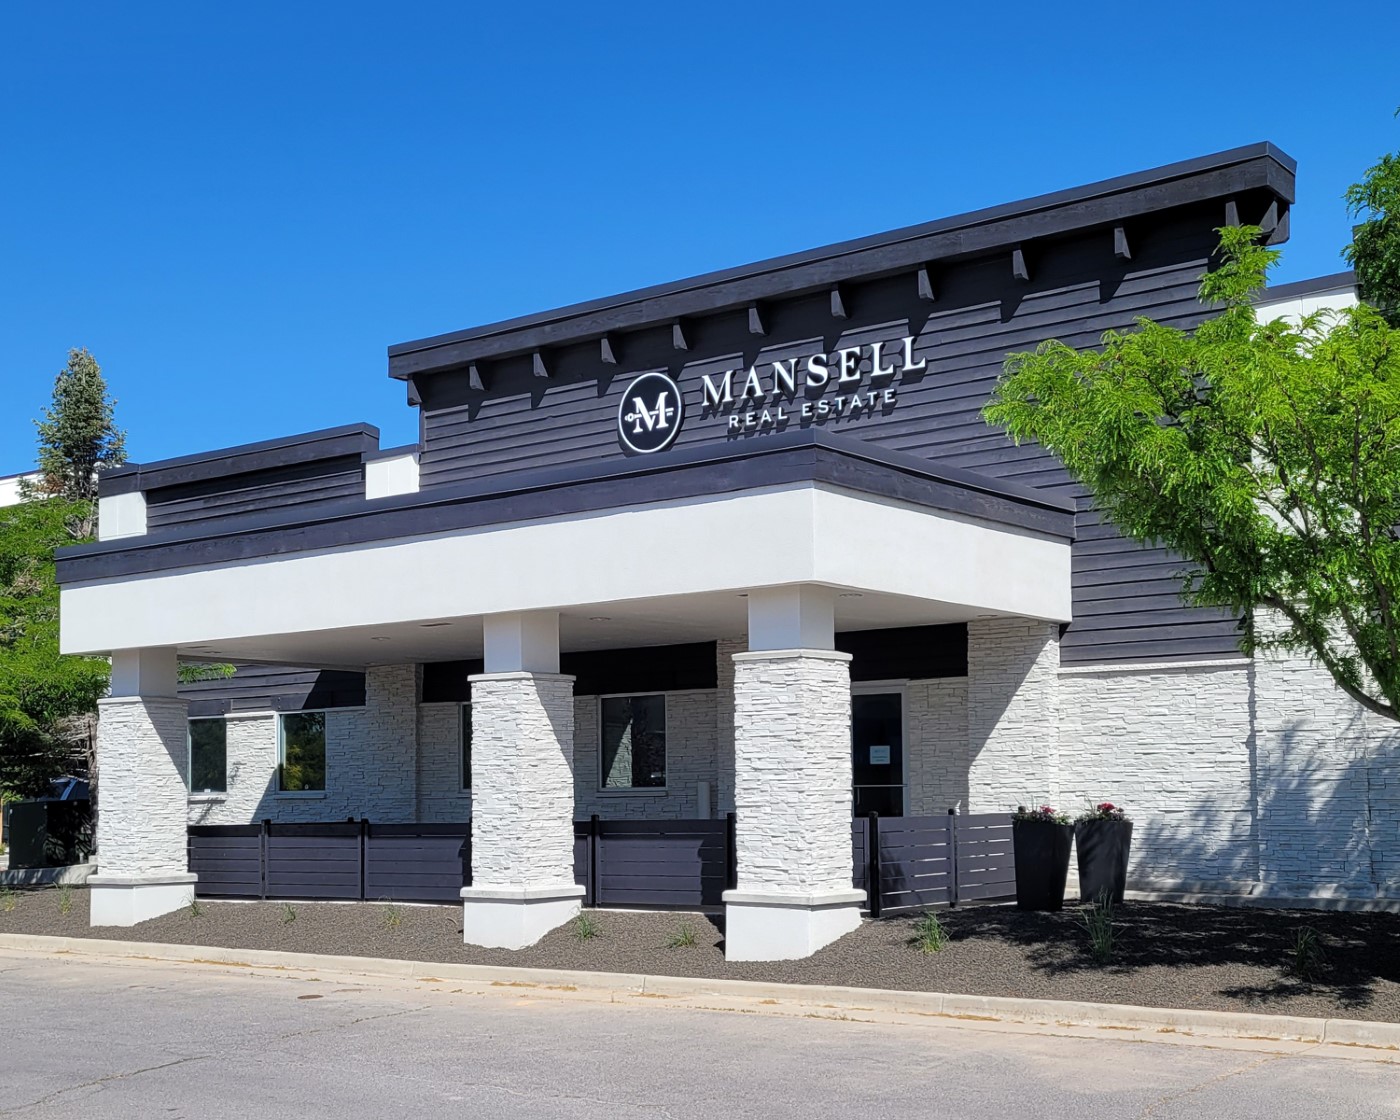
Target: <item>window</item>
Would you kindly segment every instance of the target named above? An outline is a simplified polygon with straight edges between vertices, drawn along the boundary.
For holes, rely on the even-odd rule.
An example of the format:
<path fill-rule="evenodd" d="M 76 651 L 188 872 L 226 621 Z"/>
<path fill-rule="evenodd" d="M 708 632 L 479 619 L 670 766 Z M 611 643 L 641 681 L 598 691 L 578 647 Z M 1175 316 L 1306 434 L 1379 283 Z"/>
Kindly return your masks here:
<path fill-rule="evenodd" d="M 462 704 L 460 722 L 461 726 L 460 739 L 460 765 L 461 789 L 468 792 L 472 787 L 471 773 L 471 749 L 472 737 L 471 704 Z"/>
<path fill-rule="evenodd" d="M 601 785 L 605 789 L 665 788 L 666 783 L 666 720 L 665 697 L 662 693 L 636 696 L 611 696 L 601 698 Z"/>
<path fill-rule="evenodd" d="M 278 774 L 279 790 L 283 792 L 317 792 L 325 790 L 326 756 L 325 712 L 299 712 L 280 715 L 279 723 L 279 749 Z"/>
<path fill-rule="evenodd" d="M 227 788 L 227 760 L 226 737 L 227 726 L 223 718 L 196 718 L 188 721 L 189 769 L 189 788 L 191 793 L 224 793 Z"/>

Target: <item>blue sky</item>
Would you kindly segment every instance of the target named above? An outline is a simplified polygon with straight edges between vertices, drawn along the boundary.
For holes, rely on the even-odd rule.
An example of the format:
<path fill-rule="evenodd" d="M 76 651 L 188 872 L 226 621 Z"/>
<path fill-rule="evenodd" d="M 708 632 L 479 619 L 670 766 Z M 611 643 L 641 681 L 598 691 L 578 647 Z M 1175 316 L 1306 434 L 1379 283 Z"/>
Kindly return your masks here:
<path fill-rule="evenodd" d="M 1217 5 L 849 3 L 647 5 L 263 4 L 7 4 L 0 23 L 0 475 L 33 463 L 33 425 L 70 346 L 87 345 L 105 367 L 137 462 L 363 419 L 381 426 L 385 447 L 416 438 L 401 385 L 386 378 L 386 345 L 956 213 L 1268 138 L 1300 161 L 1293 238 L 1275 282 L 1339 271 L 1349 224 L 1339 195 L 1384 151 L 1400 148 L 1399 8 L 1373 8 L 1362 23 L 1297 2 L 1238 11 Z"/>

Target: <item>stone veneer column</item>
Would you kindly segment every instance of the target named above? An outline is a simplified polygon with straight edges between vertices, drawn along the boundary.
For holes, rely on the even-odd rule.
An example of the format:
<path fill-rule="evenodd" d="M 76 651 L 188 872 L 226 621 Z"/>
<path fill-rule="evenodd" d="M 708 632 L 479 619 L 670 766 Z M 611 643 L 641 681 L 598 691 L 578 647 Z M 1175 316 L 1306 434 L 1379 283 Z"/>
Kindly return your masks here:
<path fill-rule="evenodd" d="M 858 927 L 864 892 L 853 889 L 851 861 L 851 713 L 849 655 L 826 648 L 762 648 L 734 655 L 734 796 L 736 812 L 737 888 L 726 892 L 725 956 L 731 960 L 778 960 L 803 958 Z M 750 593 L 751 641 L 764 646 L 800 636 L 814 644 L 830 645 L 833 637 L 829 591 L 802 588 L 800 601 L 790 601 L 792 625 L 754 627 L 755 602 L 765 592 Z M 814 625 L 812 615 L 824 616 L 824 621 Z"/>
<path fill-rule="evenodd" d="M 1032 800 L 1053 802 L 1059 796 L 1059 624 L 1023 618 L 999 618 L 968 623 L 968 737 L 970 757 L 968 809 L 973 812 L 1002 812 Z"/>
<path fill-rule="evenodd" d="M 112 657 L 112 696 L 99 702 L 97 750 L 101 778 L 97 838 L 97 873 L 89 879 L 92 926 L 128 926 L 179 909 L 192 899 L 196 877 L 188 872 L 187 841 L 187 703 L 176 697 L 176 662 L 174 649 L 115 651 Z"/>
<path fill-rule="evenodd" d="M 558 674 L 557 616 L 513 615 L 486 619 L 486 673 L 472 676 L 472 886 L 464 889 L 464 943 L 513 949 L 525 948 L 578 913 L 584 888 L 576 884 L 573 869 L 573 809 L 574 677 Z"/>

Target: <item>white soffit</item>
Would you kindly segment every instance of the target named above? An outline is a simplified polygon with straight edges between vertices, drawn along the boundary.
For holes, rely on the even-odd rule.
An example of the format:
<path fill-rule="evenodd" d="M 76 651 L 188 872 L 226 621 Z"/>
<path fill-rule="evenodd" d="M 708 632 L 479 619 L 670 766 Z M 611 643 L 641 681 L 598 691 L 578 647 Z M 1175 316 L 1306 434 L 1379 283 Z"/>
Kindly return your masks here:
<path fill-rule="evenodd" d="M 938 603 L 969 611 L 1070 620 L 1070 542 L 815 485 L 802 486 L 616 509 L 385 543 L 71 585 L 62 590 L 61 641 L 65 653 L 94 653 L 149 646 L 178 646 L 527 610 L 556 609 L 811 582 Z"/>

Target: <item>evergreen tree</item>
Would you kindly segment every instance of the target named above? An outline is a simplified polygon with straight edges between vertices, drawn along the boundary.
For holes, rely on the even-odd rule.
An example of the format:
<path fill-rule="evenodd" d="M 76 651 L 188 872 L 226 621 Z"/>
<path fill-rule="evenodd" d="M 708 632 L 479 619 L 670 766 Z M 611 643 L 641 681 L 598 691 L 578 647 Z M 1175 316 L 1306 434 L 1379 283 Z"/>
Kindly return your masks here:
<path fill-rule="evenodd" d="M 36 421 L 39 437 L 38 465 L 41 478 L 35 489 L 41 494 L 59 496 L 73 503 L 96 503 L 98 472 L 125 462 L 125 434 L 114 425 L 114 406 L 98 363 L 84 347 L 70 350 L 67 364 L 56 377 L 52 403 L 42 420 Z"/>

